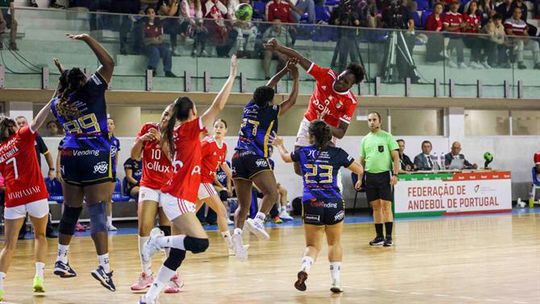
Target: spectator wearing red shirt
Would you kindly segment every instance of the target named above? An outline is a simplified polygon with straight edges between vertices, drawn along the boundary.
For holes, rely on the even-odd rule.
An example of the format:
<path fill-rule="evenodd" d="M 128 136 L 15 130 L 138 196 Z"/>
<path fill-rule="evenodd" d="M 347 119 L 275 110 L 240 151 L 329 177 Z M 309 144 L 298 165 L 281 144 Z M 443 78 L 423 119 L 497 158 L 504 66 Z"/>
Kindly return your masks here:
<path fill-rule="evenodd" d="M 450 6 L 450 11 L 445 14 L 443 18 L 443 27 L 444 31 L 452 33 L 461 33 L 465 27 L 462 15 L 458 11 L 460 5 L 459 0 L 453 0 Z M 460 68 L 465 68 L 467 67 L 464 61 L 464 51 L 463 53 L 464 45 L 463 40 L 461 35 L 452 35 L 448 35 L 449 41 L 448 46 L 448 50 L 456 49 L 457 55 L 457 63 L 449 59 L 448 65 L 453 68 L 459 67 Z"/>
<path fill-rule="evenodd" d="M 534 69 L 540 69 L 540 60 L 539 56 L 540 48 L 538 41 L 533 40 L 529 38 L 528 29 L 526 22 L 521 19 L 522 11 L 519 7 L 515 7 L 512 17 L 506 20 L 504 24 L 507 35 L 520 36 L 522 37 L 510 37 L 515 49 L 517 49 L 515 54 L 519 69 L 526 69 L 526 66 L 523 61 L 523 53 L 525 49 L 532 51 L 533 55 L 533 60 L 535 64 Z"/>
<path fill-rule="evenodd" d="M 292 23 L 294 22 L 291 11 L 292 9 L 289 3 L 284 1 L 278 0 L 272 0 L 267 3 L 266 8 L 266 21 L 272 21 L 276 19 L 280 19 L 284 23 Z"/>
<path fill-rule="evenodd" d="M 478 2 L 475 0 L 469 2 L 468 10 L 463 14 L 463 18 L 465 25 L 463 29 L 463 33 L 471 33 L 471 35 L 464 37 L 464 41 L 466 46 L 471 49 L 470 66 L 476 69 L 491 68 L 486 62 L 485 66 L 482 64 L 483 60 L 482 52 L 485 44 L 483 39 L 479 36 L 473 34 L 478 34 L 481 27 L 481 23 L 478 8 Z"/>
<path fill-rule="evenodd" d="M 171 72 L 172 66 L 172 55 L 169 46 L 164 42 L 163 33 L 163 29 L 160 24 L 159 20 L 155 18 L 156 14 L 154 8 L 148 7 L 145 11 L 148 18 L 144 26 L 144 41 L 145 49 L 148 60 L 148 69 L 152 70 L 155 77 L 160 58 L 163 60 L 164 71 L 166 77 L 177 77 Z"/>
<path fill-rule="evenodd" d="M 441 33 L 443 29 L 443 18 L 441 15 L 443 11 L 443 3 L 436 3 L 434 6 L 433 13 L 427 18 L 426 25 L 426 31 L 431 31 L 434 33 L 429 33 L 427 42 L 426 47 L 426 61 L 431 62 L 435 62 L 444 60 L 445 58 L 443 53 L 444 49 L 444 39 Z"/>

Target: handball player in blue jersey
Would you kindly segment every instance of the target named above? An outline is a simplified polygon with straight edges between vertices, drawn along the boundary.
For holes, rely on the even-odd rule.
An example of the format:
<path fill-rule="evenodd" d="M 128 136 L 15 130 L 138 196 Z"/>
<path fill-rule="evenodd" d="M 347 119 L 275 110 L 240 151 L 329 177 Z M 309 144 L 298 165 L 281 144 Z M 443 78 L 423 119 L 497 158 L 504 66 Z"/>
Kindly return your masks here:
<path fill-rule="evenodd" d="M 270 79 L 266 86 L 258 87 L 255 91 L 252 100 L 245 106 L 242 116 L 242 123 L 240 129 L 238 142 L 232 160 L 233 178 L 239 206 L 236 212 L 236 227 L 233 234 L 232 239 L 236 257 L 242 261 L 247 260 L 247 252 L 242 244 L 243 223 L 247 223 L 247 229 L 261 239 L 268 239 L 269 236 L 264 227 L 264 222 L 266 215 L 278 199 L 277 184 L 275 177 L 268 160 L 272 137 L 277 133 L 278 125 L 278 117 L 286 113 L 295 104 L 298 94 L 298 70 L 296 66 L 297 59 L 290 59 L 285 68 L 280 71 Z M 273 104 L 274 88 L 280 79 L 290 72 L 293 78 L 293 87 L 288 98 L 280 104 Z M 262 205 L 255 218 L 246 220 L 250 207 L 253 182 L 263 194 Z"/>
<path fill-rule="evenodd" d="M 281 138 L 276 138 L 275 143 L 283 160 L 290 163 L 294 162 L 300 165 L 304 185 L 303 196 L 303 215 L 306 245 L 300 271 L 298 272 L 295 288 L 301 291 L 305 291 L 308 274 L 311 267 L 321 250 L 323 234 L 326 234 L 328 246 L 328 257 L 330 264 L 331 282 L 331 292 L 338 293 L 343 291 L 341 287 L 340 274 L 342 256 L 341 237 L 345 212 L 343 198 L 337 183 L 337 176 L 340 168 L 344 167 L 359 175 L 363 175 L 363 167 L 358 163 L 342 149 L 331 146 L 332 136 L 331 128 L 323 121 L 318 120 L 311 122 L 308 130 L 309 138 L 311 145 L 299 148 L 290 154 L 285 147 Z M 360 189 L 361 181 L 355 185 L 356 189 Z"/>
<path fill-rule="evenodd" d="M 111 142 L 108 135 L 107 126 L 107 114 L 105 96 L 105 92 L 112 77 L 114 66 L 114 61 L 105 48 L 87 34 L 74 35 L 68 34 L 68 38 L 85 42 L 95 54 L 101 65 L 88 79 L 79 67 L 63 71 L 61 78 L 62 89 L 51 105 L 52 112 L 66 133 L 62 147 L 60 159 L 63 184 L 64 204 L 64 209 L 59 228 L 59 235 L 58 256 L 55 266 L 54 273 L 64 278 L 77 276 L 75 272 L 68 263 L 68 255 L 69 245 L 75 230 L 76 224 L 82 210 L 83 198 L 86 203 L 91 223 L 91 234 L 98 256 L 99 266 L 90 274 L 108 290 L 115 291 L 108 253 L 108 242 L 106 208 L 113 168 L 111 153 Z"/>

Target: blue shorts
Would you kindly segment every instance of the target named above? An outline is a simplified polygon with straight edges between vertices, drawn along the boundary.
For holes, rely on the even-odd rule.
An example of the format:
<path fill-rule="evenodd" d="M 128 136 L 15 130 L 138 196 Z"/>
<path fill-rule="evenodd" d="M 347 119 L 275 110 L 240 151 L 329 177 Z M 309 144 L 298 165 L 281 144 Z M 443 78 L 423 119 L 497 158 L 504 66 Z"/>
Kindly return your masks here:
<path fill-rule="evenodd" d="M 237 150 L 233 156 L 232 161 L 232 166 L 233 178 L 238 178 L 247 180 L 251 180 L 253 176 L 254 176 L 263 171 L 272 171 L 271 165 L 269 159 L 263 157 L 258 155 L 252 151 L 241 150 Z"/>
<path fill-rule="evenodd" d="M 333 225 L 343 221 L 345 215 L 344 204 L 343 200 L 329 200 L 325 201 L 312 199 L 314 200 L 304 200 L 302 205 L 303 209 L 303 213 L 302 217 L 305 224 L 318 225 Z"/>
<path fill-rule="evenodd" d="M 64 181 L 69 184 L 79 186 L 84 186 L 114 181 L 113 174 L 113 164 L 110 151 L 89 150 L 61 149 L 61 173 Z"/>

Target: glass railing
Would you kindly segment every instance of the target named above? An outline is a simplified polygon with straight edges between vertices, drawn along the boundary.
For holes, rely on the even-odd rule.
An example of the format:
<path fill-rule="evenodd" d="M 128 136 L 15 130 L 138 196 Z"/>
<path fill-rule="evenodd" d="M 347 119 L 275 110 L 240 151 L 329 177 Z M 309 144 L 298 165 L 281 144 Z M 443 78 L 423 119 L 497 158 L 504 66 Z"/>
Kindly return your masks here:
<path fill-rule="evenodd" d="M 250 92 L 259 85 L 263 85 L 281 63 L 279 55 L 266 52 L 262 46 L 266 38 L 276 36 L 281 43 L 291 47 L 318 64 L 340 71 L 352 60 L 362 63 L 366 71 L 366 80 L 354 91 L 362 95 L 401 96 L 435 96 L 505 98 L 537 98 L 540 94 L 540 70 L 536 69 L 534 59 L 539 56 L 531 51 L 540 40 L 533 38 L 507 37 L 503 44 L 499 44 L 487 35 L 466 35 L 418 31 L 412 32 L 386 29 L 354 28 L 301 24 L 289 25 L 258 22 L 245 23 L 225 21 L 218 23 L 213 20 L 192 20 L 172 17 L 160 20 L 165 32 L 162 47 L 146 43 L 158 43 L 143 36 L 152 34 L 144 16 L 81 12 L 68 10 L 46 10 L 18 8 L 16 14 L 19 26 L 17 42 L 19 51 L 12 51 L 7 48 L 7 32 L 4 36 L 4 49 L 0 51 L 0 62 L 5 74 L 3 86 L 7 88 L 40 88 L 44 85 L 43 77 L 48 74 L 50 88 L 54 87 L 59 73 L 51 62 L 53 57 L 58 57 L 66 67 L 78 66 L 92 73 L 99 65 L 89 48 L 82 42 L 70 41 L 64 37 L 66 32 L 88 32 L 109 50 L 116 63 L 111 90 L 194 91 L 217 92 L 228 76 L 228 57 L 236 52 L 241 59 L 239 66 L 239 80 L 235 86 L 234 91 Z M 301 78 L 301 94 L 311 94 L 315 81 L 302 71 Z M 286 93 L 291 87 L 291 81 L 283 81 L 279 90 Z M 170 68 L 164 66 L 164 59 L 172 52 Z M 158 66 L 148 60 L 151 53 L 157 58 Z M 155 69 L 155 76 L 146 70 L 151 66 Z M 523 62 L 518 63 L 518 58 L 523 58 Z"/>

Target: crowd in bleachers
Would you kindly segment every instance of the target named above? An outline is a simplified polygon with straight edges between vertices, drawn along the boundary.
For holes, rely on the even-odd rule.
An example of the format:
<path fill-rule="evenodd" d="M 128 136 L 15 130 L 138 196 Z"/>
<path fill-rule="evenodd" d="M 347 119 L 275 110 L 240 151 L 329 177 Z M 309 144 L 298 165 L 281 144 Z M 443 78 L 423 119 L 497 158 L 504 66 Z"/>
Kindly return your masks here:
<path fill-rule="evenodd" d="M 147 69 L 153 70 L 155 75 L 158 64 L 162 59 L 165 77 L 175 77 L 171 70 L 172 56 L 181 55 L 186 40 L 190 40 L 191 56 L 210 56 L 227 57 L 234 53 L 240 57 L 263 58 L 263 69 L 267 78 L 271 73 L 269 69 L 271 60 L 278 60 L 278 69 L 285 63 L 282 57 L 262 48 L 264 41 L 274 37 L 286 45 L 294 45 L 296 40 L 337 41 L 337 46 L 332 65 L 338 68 L 350 61 L 359 61 L 361 57 L 358 45 L 364 42 L 383 43 L 389 40 L 388 31 L 364 30 L 338 30 L 334 28 L 314 27 L 313 23 L 368 28 L 395 28 L 403 30 L 406 47 L 412 53 L 415 45 L 426 44 L 426 61 L 435 62 L 447 59 L 450 67 L 490 68 L 494 67 L 509 68 L 512 61 L 520 69 L 528 68 L 524 59 L 524 51 L 530 50 L 532 54 L 532 67 L 540 68 L 539 41 L 530 39 L 538 35 L 536 26 L 526 21 L 537 14 L 539 1 L 535 1 L 532 12 L 523 0 L 444 0 L 440 3 L 433 0 L 221 0 L 100 0 L 69 0 L 69 6 L 87 9 L 92 12 L 106 12 L 132 14 L 119 16 L 104 14 L 91 14 L 90 21 L 90 30 L 112 29 L 120 33 L 120 53 L 125 54 L 145 54 L 148 58 Z M 253 8 L 253 21 L 236 20 L 235 9 L 242 3 L 249 3 Z M 465 48 L 470 49 L 470 57 L 467 64 L 464 55 Z M 411 73 L 400 71 L 400 76 L 409 78 Z M 59 8 L 58 4 L 53 0 L 49 6 Z M 0 4 L 5 6 L 11 0 L 3 0 Z M 2 28 L 4 18 L 0 18 L 0 33 Z M 459 35 L 455 33 L 465 33 L 470 35 Z M 16 48 L 14 39 L 11 45 Z M 456 58 L 449 59 L 453 53 Z M 34 0 L 29 3 L 35 5 Z"/>

